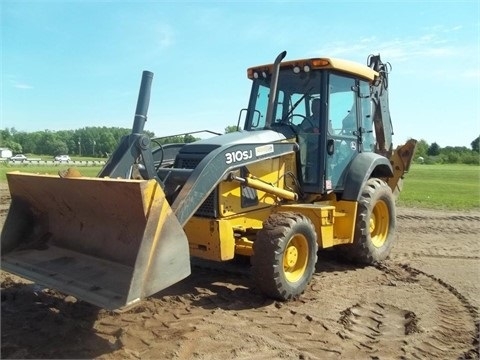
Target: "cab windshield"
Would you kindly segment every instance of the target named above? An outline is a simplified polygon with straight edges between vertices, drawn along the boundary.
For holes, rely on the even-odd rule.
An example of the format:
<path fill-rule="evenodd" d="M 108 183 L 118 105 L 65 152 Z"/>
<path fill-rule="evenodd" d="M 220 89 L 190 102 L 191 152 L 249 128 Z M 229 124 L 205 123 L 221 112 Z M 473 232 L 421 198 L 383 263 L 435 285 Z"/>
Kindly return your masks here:
<path fill-rule="evenodd" d="M 316 98 L 320 98 L 321 78 L 321 71 L 313 71 L 296 73 L 290 68 L 280 70 L 278 85 L 278 91 L 275 105 L 273 111 L 273 115 L 272 124 L 268 124 L 266 119 L 270 89 L 270 76 L 254 79 L 245 127 L 246 130 L 255 130 L 264 129 L 276 124 L 290 124 L 298 126 L 307 118 L 311 116 L 311 108 L 312 100 Z"/>

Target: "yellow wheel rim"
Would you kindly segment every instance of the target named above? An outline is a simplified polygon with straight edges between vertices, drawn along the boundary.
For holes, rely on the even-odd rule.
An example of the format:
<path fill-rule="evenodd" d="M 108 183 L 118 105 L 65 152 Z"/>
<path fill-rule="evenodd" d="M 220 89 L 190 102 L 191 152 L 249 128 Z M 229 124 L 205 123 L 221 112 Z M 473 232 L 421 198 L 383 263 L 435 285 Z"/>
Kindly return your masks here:
<path fill-rule="evenodd" d="M 371 240 L 374 246 L 378 248 L 384 245 L 387 239 L 389 230 L 389 225 L 390 221 L 388 207 L 385 202 L 381 200 L 377 202 L 372 211 L 369 224 L 369 228 Z"/>
<path fill-rule="evenodd" d="M 300 234 L 296 234 L 291 238 L 286 247 L 283 258 L 283 265 L 285 277 L 287 281 L 291 282 L 295 282 L 299 280 L 303 275 L 307 266 L 309 252 L 308 247 L 308 242 L 305 236 Z"/>

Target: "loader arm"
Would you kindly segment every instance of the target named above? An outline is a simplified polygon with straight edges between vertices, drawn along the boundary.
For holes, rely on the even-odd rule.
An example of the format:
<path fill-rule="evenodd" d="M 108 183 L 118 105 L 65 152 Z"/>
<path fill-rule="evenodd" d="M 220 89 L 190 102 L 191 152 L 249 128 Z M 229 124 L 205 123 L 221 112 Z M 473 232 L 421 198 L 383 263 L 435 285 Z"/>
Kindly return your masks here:
<path fill-rule="evenodd" d="M 224 146 L 216 149 L 211 152 L 199 163 L 195 169 L 158 169 L 159 176 L 165 183 L 168 189 L 170 179 L 175 182 L 185 181 L 181 189 L 178 194 L 173 200 L 171 207 L 181 226 L 185 226 L 188 221 L 205 200 L 214 188 L 222 181 L 227 179 L 229 173 L 233 170 L 256 162 L 278 157 L 288 154 L 294 153 L 297 149 L 297 143 L 279 142 L 280 143 L 260 144 L 238 144 L 231 146 Z M 241 160 L 237 161 L 241 157 L 235 158 L 236 154 L 242 154 Z M 269 149 L 267 153 L 264 152 L 265 147 Z"/>

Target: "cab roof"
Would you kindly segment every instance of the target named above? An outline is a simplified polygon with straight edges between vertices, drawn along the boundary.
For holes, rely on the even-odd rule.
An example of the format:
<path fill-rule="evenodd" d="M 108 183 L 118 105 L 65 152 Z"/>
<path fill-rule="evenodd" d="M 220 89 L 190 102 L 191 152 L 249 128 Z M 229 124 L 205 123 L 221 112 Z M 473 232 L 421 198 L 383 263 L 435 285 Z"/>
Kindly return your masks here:
<path fill-rule="evenodd" d="M 303 70 L 307 66 L 311 69 L 331 69 L 363 78 L 371 82 L 375 80 L 379 75 L 379 73 L 365 65 L 347 60 L 335 58 L 311 58 L 309 59 L 303 59 L 287 61 L 281 63 L 279 68 L 283 69 L 291 67 L 293 69 L 296 67 Z M 248 68 L 247 75 L 250 79 L 254 78 L 254 72 L 267 72 L 271 74 L 273 70 L 273 64 L 262 65 Z"/>

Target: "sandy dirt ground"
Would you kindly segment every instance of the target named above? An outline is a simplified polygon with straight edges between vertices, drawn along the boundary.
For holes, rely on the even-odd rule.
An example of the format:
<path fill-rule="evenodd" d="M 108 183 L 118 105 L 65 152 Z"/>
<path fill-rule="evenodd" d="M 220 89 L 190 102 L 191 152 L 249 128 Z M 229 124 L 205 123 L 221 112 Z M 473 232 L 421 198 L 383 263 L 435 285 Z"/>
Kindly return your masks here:
<path fill-rule="evenodd" d="M 266 299 L 254 287 L 246 269 L 240 272 L 235 265 L 228 271 L 194 266 L 192 275 L 183 281 L 151 297 L 128 311 L 114 312 L 99 309 L 76 299 L 22 280 L 5 272 L 1 272 L 1 358 L 37 358 L 158 359 L 458 359 L 478 359 L 480 287 L 480 212 L 456 212 L 398 208 L 397 242 L 389 260 L 377 267 L 356 267 L 339 261 L 333 253 L 320 253 L 316 272 L 307 290 L 299 300 L 283 303 Z M 0 225 L 4 222 L 9 206 L 9 195 L 5 185 L 0 191 Z"/>

